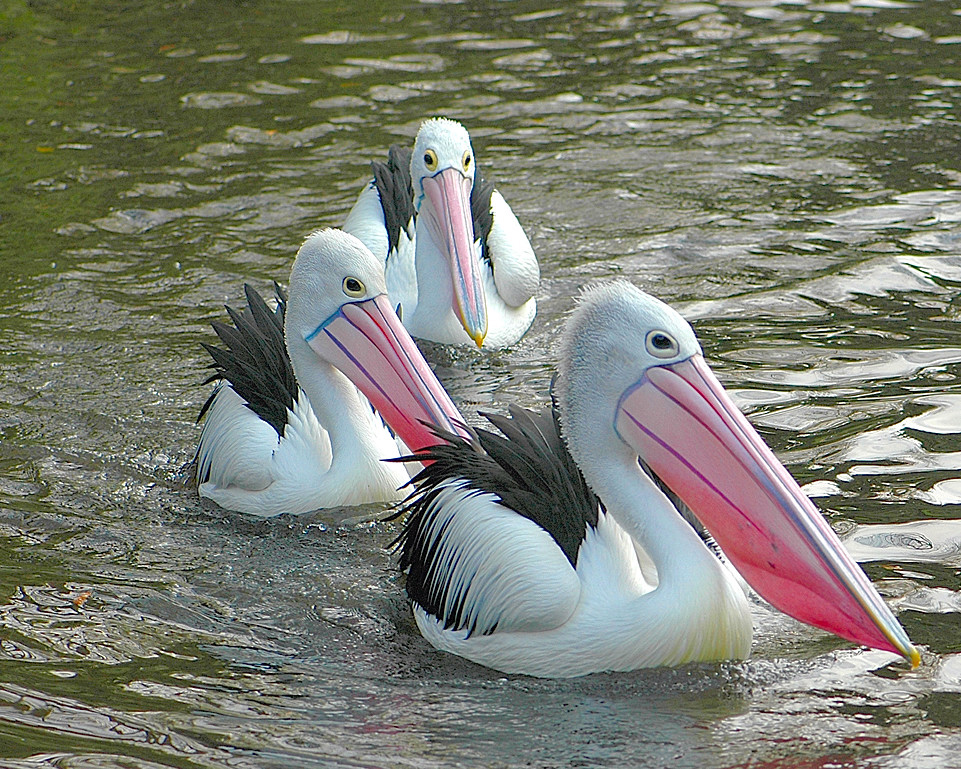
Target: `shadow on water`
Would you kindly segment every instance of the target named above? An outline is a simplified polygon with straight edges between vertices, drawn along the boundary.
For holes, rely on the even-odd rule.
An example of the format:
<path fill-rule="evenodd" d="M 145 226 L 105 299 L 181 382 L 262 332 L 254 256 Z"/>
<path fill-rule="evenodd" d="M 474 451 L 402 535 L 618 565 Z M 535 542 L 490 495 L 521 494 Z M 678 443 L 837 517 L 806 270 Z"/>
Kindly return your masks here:
<path fill-rule="evenodd" d="M 27 3 L 15 0 L 0 10 L 0 361 L 0 758 L 8 767 L 508 767 L 919 767 L 956 765 L 961 742 L 959 625 L 959 425 L 961 177 L 956 99 L 961 16 L 935 1 L 809 4 L 624 2 L 398 3 Z M 421 119 L 437 113 L 460 119 L 470 128 L 480 160 L 529 230 L 544 276 L 536 325 L 516 348 L 487 355 L 431 347 L 426 353 L 457 402 L 469 413 L 544 402 L 564 314 L 583 283 L 621 276 L 677 305 L 692 321 L 721 380 L 839 531 L 926 653 L 915 672 L 883 653 L 858 650 L 757 605 L 755 650 L 750 662 L 552 681 L 503 676 L 431 650 L 412 624 L 389 547 L 398 530 L 376 507 L 254 521 L 201 504 L 182 481 L 197 438 L 209 325 L 250 281 L 260 289 L 285 278 L 300 239 L 313 228 L 340 224 L 387 144 L 409 141 Z"/>

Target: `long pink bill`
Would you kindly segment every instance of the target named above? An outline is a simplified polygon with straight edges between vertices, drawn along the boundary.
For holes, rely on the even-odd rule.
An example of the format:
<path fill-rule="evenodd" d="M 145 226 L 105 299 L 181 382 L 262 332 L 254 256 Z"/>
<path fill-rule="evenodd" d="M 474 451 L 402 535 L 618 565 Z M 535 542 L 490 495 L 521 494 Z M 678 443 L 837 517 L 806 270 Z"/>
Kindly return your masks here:
<path fill-rule="evenodd" d="M 307 338 L 310 347 L 344 373 L 370 401 L 387 423 L 412 451 L 435 445 L 439 442 L 428 425 L 433 425 L 453 433 L 466 435 L 463 425 L 465 421 L 434 374 L 392 308 L 385 294 L 372 299 L 346 304 Z"/>
<path fill-rule="evenodd" d="M 476 251 L 470 202 L 472 180 L 454 168 L 448 168 L 422 181 L 428 205 L 422 205 L 421 212 L 436 242 L 445 247 L 450 266 L 455 313 L 469 336 L 481 348 L 488 329 L 485 291 L 479 274 L 480 262 Z"/>
<path fill-rule="evenodd" d="M 860 567 L 855 563 L 821 514 L 728 396 L 699 353 L 682 362 L 649 368 L 643 379 L 623 396 L 616 417 L 617 432 L 705 524 L 735 568 L 762 597 L 789 615 L 862 645 L 899 653 L 917 666 L 920 654 Z"/>

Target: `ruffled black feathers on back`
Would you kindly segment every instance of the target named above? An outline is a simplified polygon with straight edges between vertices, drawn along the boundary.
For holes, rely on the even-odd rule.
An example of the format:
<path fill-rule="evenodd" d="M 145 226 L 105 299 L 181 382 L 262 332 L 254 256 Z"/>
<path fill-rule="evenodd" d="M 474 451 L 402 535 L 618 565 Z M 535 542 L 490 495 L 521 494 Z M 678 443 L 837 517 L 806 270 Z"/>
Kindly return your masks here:
<path fill-rule="evenodd" d="M 287 422 L 287 415 L 298 395 L 298 385 L 291 365 L 284 338 L 284 321 L 287 297 L 279 285 L 275 283 L 276 309 L 271 310 L 258 292 L 249 285 L 244 285 L 248 305 L 241 313 L 227 305 L 226 310 L 234 325 L 213 321 L 212 327 L 226 349 L 202 343 L 214 361 L 209 367 L 215 371 L 203 384 L 225 379 L 238 395 L 246 401 L 249 408 L 282 435 Z M 205 415 L 218 391 L 215 389 L 200 411 L 198 422 Z"/>
<path fill-rule="evenodd" d="M 407 592 L 410 599 L 431 614 L 443 619 L 447 628 L 466 628 L 466 611 L 461 601 L 451 610 L 446 609 L 449 586 L 440 575 L 442 560 L 449 555 L 443 552 L 443 530 L 434 531 L 433 523 L 438 513 L 435 503 L 445 481 L 461 479 L 466 487 L 465 494 L 486 492 L 495 496 L 504 507 L 537 524 L 552 537 L 572 565 L 576 567 L 578 551 L 589 527 L 596 527 L 601 503 L 588 486 L 561 437 L 555 408 L 540 414 L 512 406 L 509 417 L 483 414 L 501 434 L 476 428 L 470 440 L 439 430 L 437 436 L 445 442 L 416 453 L 414 459 L 431 462 L 410 482 L 415 488 L 395 517 L 407 515 L 402 532 L 394 544 L 400 551 L 400 568 L 407 573 Z"/>
<path fill-rule="evenodd" d="M 416 216 L 413 200 L 413 191 L 410 170 L 411 149 L 393 145 L 389 149 L 387 162 L 373 161 L 371 165 L 374 177 L 374 182 L 379 194 L 387 231 L 389 247 L 388 253 L 394 252 L 398 247 L 400 235 Z"/>

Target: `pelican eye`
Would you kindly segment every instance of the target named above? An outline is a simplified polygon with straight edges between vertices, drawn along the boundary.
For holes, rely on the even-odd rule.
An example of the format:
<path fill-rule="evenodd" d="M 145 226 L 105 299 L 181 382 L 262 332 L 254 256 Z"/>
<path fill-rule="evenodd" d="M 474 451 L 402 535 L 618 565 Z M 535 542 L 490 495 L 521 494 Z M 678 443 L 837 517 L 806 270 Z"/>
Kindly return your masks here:
<path fill-rule="evenodd" d="M 659 358 L 671 358 L 677 355 L 679 348 L 678 344 L 674 337 L 666 332 L 658 330 L 652 330 L 647 335 L 646 340 L 646 349 L 652 355 Z"/>
<path fill-rule="evenodd" d="M 466 150 L 463 156 L 462 162 L 463 168 L 465 172 L 469 172 L 472 160 L 471 154 L 469 150 Z"/>
<path fill-rule="evenodd" d="M 364 296 L 366 292 L 366 287 L 362 281 L 357 278 L 350 276 L 344 278 L 343 283 L 343 291 L 348 297 L 357 298 Z"/>
<path fill-rule="evenodd" d="M 436 154 L 433 150 L 429 149 L 424 152 L 423 160 L 426 166 L 427 170 L 432 172 L 436 170 L 438 166 L 438 159 Z"/>

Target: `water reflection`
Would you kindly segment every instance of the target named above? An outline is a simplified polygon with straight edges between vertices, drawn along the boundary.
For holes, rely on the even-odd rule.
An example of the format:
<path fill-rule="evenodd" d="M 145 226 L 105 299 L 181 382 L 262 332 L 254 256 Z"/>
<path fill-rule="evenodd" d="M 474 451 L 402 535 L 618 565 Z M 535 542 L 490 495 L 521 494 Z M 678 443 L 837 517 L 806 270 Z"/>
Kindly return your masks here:
<path fill-rule="evenodd" d="M 959 20 L 938 2 L 712 3 L 539 2 L 306 5 L 279 0 L 210 11 L 202 5 L 19 5 L 0 21 L 5 68 L 0 239 L 8 280 L 0 282 L 0 508 L 4 577 L 0 584 L 0 726 L 4 765 L 282 766 L 623 765 L 703 766 L 950 766 L 958 750 L 958 394 L 961 207 L 956 120 Z M 927 653 L 913 673 L 883 654 L 860 652 L 758 606 L 754 661 L 557 683 L 504 678 L 430 650 L 410 622 L 387 548 L 397 530 L 373 521 L 382 509 L 255 523 L 204 507 L 180 487 L 179 472 L 196 442 L 207 323 L 238 299 L 245 279 L 262 289 L 287 275 L 295 248 L 310 228 L 340 224 L 384 146 L 411 138 L 422 118 L 439 112 L 466 123 L 482 160 L 531 235 L 545 275 L 537 322 L 522 346 L 490 356 L 428 351 L 457 403 L 467 410 L 544 402 L 561 321 L 579 287 L 589 279 L 623 275 L 692 316 L 713 366 L 791 469 L 818 499 Z"/>

